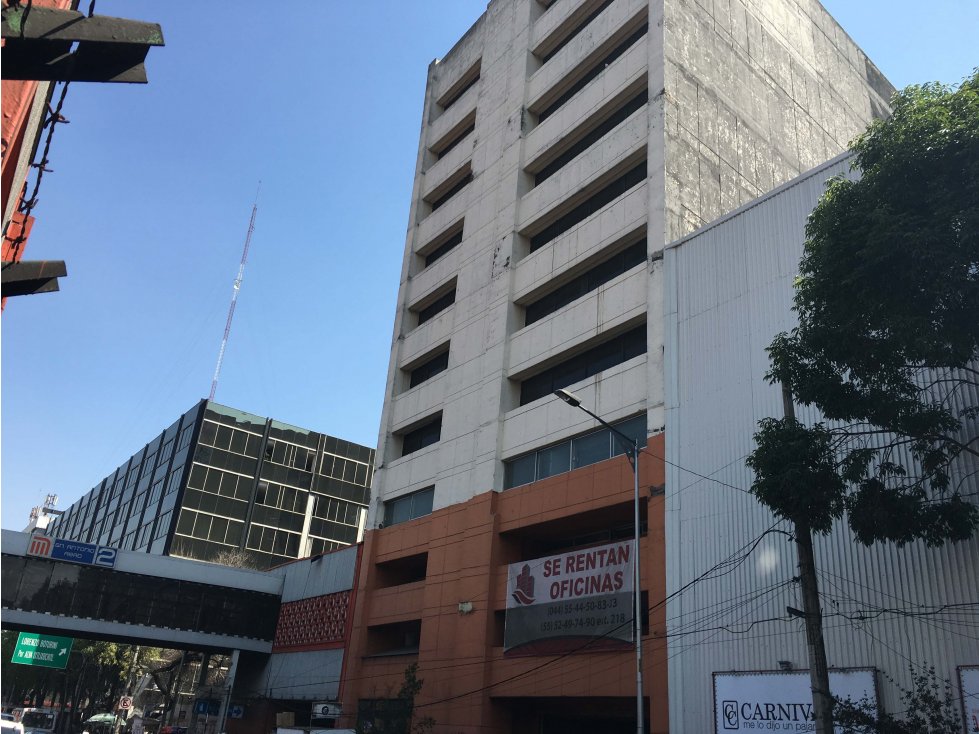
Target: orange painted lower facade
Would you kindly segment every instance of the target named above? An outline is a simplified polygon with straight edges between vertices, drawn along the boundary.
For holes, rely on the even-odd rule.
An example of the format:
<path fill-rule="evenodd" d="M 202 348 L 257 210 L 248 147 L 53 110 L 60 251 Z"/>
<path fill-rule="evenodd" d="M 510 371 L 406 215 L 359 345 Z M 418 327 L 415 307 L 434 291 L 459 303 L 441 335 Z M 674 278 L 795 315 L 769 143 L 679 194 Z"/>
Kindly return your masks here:
<path fill-rule="evenodd" d="M 436 731 L 456 734 L 582 732 L 634 732 L 636 728 L 636 667 L 634 650 L 525 657 L 506 657 L 503 646 L 508 565 L 563 551 L 630 537 L 633 531 L 633 472 L 626 456 L 619 457 L 502 492 L 489 491 L 416 520 L 366 533 L 351 638 L 347 650 L 341 695 L 344 715 L 341 726 L 355 726 L 359 706 L 396 696 L 407 666 L 415 662 L 424 685 L 416 700 L 416 717 L 433 717 Z M 665 604 L 658 604 L 666 595 L 663 482 L 664 436 L 652 437 L 640 459 L 641 525 L 647 527 L 640 544 L 642 590 L 649 595 L 643 639 L 646 731 L 661 734 L 668 731 Z"/>

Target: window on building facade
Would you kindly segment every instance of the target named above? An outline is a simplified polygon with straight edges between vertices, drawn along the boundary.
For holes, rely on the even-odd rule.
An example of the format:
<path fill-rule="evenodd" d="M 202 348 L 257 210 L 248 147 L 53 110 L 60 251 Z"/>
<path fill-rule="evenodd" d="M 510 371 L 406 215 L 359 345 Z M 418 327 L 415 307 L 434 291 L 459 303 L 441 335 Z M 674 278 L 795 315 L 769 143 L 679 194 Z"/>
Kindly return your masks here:
<path fill-rule="evenodd" d="M 542 122 L 566 104 L 573 97 L 600 74 L 611 64 L 642 38 L 648 32 L 648 22 L 644 24 L 605 55 L 598 59 L 564 92 L 537 112 L 539 122 Z"/>
<path fill-rule="evenodd" d="M 426 199 L 430 206 L 431 213 L 438 210 L 454 196 L 473 181 L 473 175 L 470 169 L 463 174 L 461 178 L 448 188 L 448 189 L 432 198 Z M 468 168 L 469 164 L 465 167 Z"/>
<path fill-rule="evenodd" d="M 206 419 L 202 424 L 199 443 L 241 455 L 257 458 L 262 439 L 260 435 L 255 434 L 211 421 Z"/>
<path fill-rule="evenodd" d="M 428 552 L 418 554 L 403 557 L 389 561 L 380 562 L 375 565 L 377 588 L 385 588 L 418 582 L 425 579 L 427 575 Z"/>
<path fill-rule="evenodd" d="M 371 626 L 367 627 L 366 644 L 367 655 L 397 655 L 418 652 L 420 639 L 421 625 L 421 620 L 409 620 L 388 624 Z"/>
<path fill-rule="evenodd" d="M 596 374 L 646 352 L 646 327 L 645 323 L 574 356 L 521 382 L 520 405 L 524 405 Z"/>
<path fill-rule="evenodd" d="M 595 265 L 582 275 L 528 304 L 525 308 L 525 325 L 529 325 L 545 317 L 593 291 L 623 273 L 645 261 L 647 244 L 644 237 L 640 242 L 616 253 L 607 259 Z"/>
<path fill-rule="evenodd" d="M 420 426 L 402 434 L 402 450 L 401 455 L 405 456 L 437 443 L 440 439 L 442 420 L 442 416 L 440 412 L 434 419 L 428 421 Z"/>
<path fill-rule="evenodd" d="M 174 445 L 174 440 L 172 438 L 165 442 L 159 454 L 158 465 L 163 465 L 168 462 L 173 453 Z"/>
<path fill-rule="evenodd" d="M 371 466 L 368 464 L 328 453 L 323 453 L 319 473 L 325 476 L 363 486 L 368 486 L 371 474 Z"/>
<path fill-rule="evenodd" d="M 534 187 L 538 186 L 584 152 L 588 150 L 606 135 L 617 127 L 635 112 L 645 106 L 648 100 L 648 89 L 644 87 L 640 92 L 624 103 L 607 118 L 590 130 L 585 132 L 580 139 L 546 165 L 536 172 L 534 179 Z"/>
<path fill-rule="evenodd" d="M 189 446 L 192 441 L 195 425 L 192 421 L 182 428 L 179 438 L 177 448 L 178 451 Z"/>
<path fill-rule="evenodd" d="M 458 127 L 431 149 L 439 161 L 445 156 L 470 134 L 475 131 L 475 109 Z"/>
<path fill-rule="evenodd" d="M 464 223 L 461 219 L 458 224 L 453 226 L 447 234 L 444 234 L 435 240 L 438 244 L 432 249 L 424 253 L 424 263 L 426 268 L 428 267 L 443 257 L 461 243 L 463 238 L 463 229 Z"/>
<path fill-rule="evenodd" d="M 430 320 L 453 305 L 455 301 L 456 291 L 454 284 L 452 289 L 439 297 L 427 306 L 417 311 L 417 318 L 419 326 Z"/>
<path fill-rule="evenodd" d="M 316 450 L 295 445 L 281 440 L 269 439 L 265 449 L 265 460 L 283 466 L 299 469 L 307 472 L 313 472 Z"/>
<path fill-rule="evenodd" d="M 3 584 L 3 608 L 32 609 L 42 613 L 83 618 L 101 618 L 109 622 L 181 629 L 271 641 L 274 635 L 280 602 L 277 595 L 182 580 L 170 580 L 95 566 L 59 563 L 44 559 L 3 555 L 3 579 L 20 579 L 19 583 Z"/>
<path fill-rule="evenodd" d="M 647 176 L 647 165 L 645 160 L 640 164 L 634 167 L 595 193 L 589 198 L 566 214 L 530 237 L 530 251 L 534 252 L 549 243 L 610 203 L 624 194 L 630 189 L 644 182 Z"/>
<path fill-rule="evenodd" d="M 409 389 L 421 384 L 447 369 L 449 353 L 447 347 L 441 353 L 429 358 L 421 364 L 413 368 L 409 372 Z"/>
<path fill-rule="evenodd" d="M 434 496 L 434 486 L 433 486 L 384 502 L 384 523 L 386 527 L 401 523 L 427 515 L 432 512 Z"/>
<path fill-rule="evenodd" d="M 520 456 L 505 462 L 504 488 L 511 488 L 543 479 L 553 475 L 593 464 L 624 453 L 621 439 L 607 429 L 603 428 Z M 645 446 L 647 433 L 646 413 L 614 424 L 615 428 L 633 441 L 638 440 L 641 446 Z"/>
<path fill-rule="evenodd" d="M 572 28 L 566 34 L 554 47 L 540 57 L 542 64 L 548 61 L 576 37 L 599 15 L 609 6 L 611 5 L 614 0 L 605 0 L 599 3 L 597 7 Z"/>
<path fill-rule="evenodd" d="M 298 558 L 301 534 L 272 527 L 253 524 L 249 528 L 248 538 L 246 548 L 274 555 L 292 558 Z"/>
<path fill-rule="evenodd" d="M 447 91 L 437 102 L 443 113 L 447 110 L 454 104 L 471 88 L 479 81 L 481 69 L 481 59 L 478 59 Z"/>

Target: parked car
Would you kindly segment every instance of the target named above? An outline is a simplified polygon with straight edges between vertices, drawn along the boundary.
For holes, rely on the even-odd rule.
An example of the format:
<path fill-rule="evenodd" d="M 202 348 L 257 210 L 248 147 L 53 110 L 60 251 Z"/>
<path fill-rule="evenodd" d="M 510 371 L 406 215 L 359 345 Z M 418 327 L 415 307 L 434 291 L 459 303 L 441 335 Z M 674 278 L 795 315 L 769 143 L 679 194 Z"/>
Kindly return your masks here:
<path fill-rule="evenodd" d="M 23 725 L 23 730 L 24 734 L 52 734 L 55 730 L 58 718 L 58 712 L 50 708 L 25 708 L 21 717 L 20 723 Z"/>
<path fill-rule="evenodd" d="M 0 716 L 0 731 L 3 734 L 24 734 L 24 726 L 18 721 L 17 721 L 14 715 L 9 713 L 2 713 Z"/>

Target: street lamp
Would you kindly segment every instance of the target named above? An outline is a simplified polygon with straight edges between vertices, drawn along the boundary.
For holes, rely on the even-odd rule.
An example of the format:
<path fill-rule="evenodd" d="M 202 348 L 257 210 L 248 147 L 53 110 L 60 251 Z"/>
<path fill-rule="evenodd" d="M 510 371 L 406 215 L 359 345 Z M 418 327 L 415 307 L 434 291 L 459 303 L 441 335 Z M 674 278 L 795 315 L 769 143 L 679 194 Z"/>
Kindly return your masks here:
<path fill-rule="evenodd" d="M 582 405 L 579 397 L 564 389 L 557 389 L 553 394 L 569 405 L 580 409 L 596 420 L 603 426 L 610 430 L 619 441 L 625 451 L 633 470 L 634 481 L 634 630 L 636 661 L 636 680 L 637 734 L 644 734 L 643 677 L 642 654 L 641 617 L 640 535 L 639 486 L 639 473 L 638 460 L 640 446 L 638 438 L 631 438 Z"/>

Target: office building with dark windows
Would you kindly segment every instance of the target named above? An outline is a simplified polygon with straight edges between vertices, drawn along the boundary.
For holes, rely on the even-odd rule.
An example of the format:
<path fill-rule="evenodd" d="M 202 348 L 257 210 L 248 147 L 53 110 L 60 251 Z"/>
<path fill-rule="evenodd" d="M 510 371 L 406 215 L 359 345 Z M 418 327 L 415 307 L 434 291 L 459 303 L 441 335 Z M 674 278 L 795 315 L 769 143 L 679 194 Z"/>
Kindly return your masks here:
<path fill-rule="evenodd" d="M 244 563 L 260 570 L 299 558 L 316 555 L 358 542 L 362 535 L 373 472 L 374 450 L 348 441 L 202 400 L 64 511 L 48 528 L 49 535 L 123 549 L 210 561 Z"/>
<path fill-rule="evenodd" d="M 638 715 L 631 597 L 633 556 L 641 560 L 640 617 L 645 685 L 641 702 L 647 732 L 671 729 L 665 598 L 669 588 L 666 483 L 667 422 L 664 319 L 670 296 L 664 274 L 665 247 L 841 152 L 873 119 L 886 115 L 893 88 L 819 3 L 809 0 L 489 0 L 484 14 L 428 72 L 372 492 L 343 697 L 343 725 L 380 729 L 407 664 L 415 662 L 425 687 L 416 704 L 446 732 L 636 732 Z M 571 390 L 584 406 L 644 449 L 639 461 L 639 548 L 633 553 L 634 475 L 619 438 L 586 413 L 554 397 L 555 389 Z M 712 357 L 705 353 L 680 369 L 706 371 Z M 707 287 L 724 294 L 725 279 L 716 274 Z M 697 279 L 701 265 L 691 264 L 681 277 Z M 709 343 L 710 322 L 693 337 Z M 723 263 L 734 274 L 746 265 L 732 259 Z"/>

